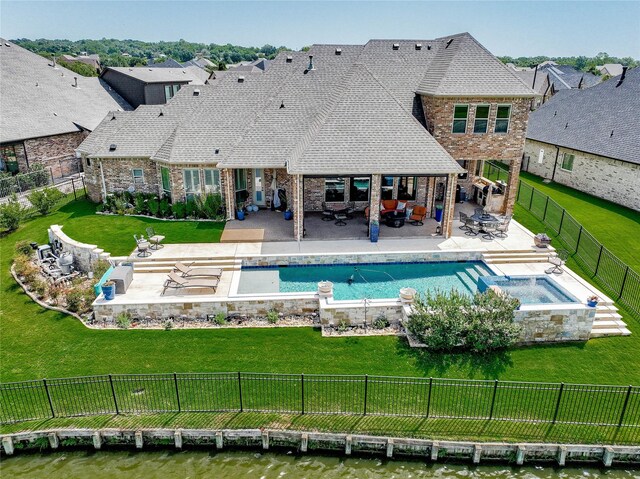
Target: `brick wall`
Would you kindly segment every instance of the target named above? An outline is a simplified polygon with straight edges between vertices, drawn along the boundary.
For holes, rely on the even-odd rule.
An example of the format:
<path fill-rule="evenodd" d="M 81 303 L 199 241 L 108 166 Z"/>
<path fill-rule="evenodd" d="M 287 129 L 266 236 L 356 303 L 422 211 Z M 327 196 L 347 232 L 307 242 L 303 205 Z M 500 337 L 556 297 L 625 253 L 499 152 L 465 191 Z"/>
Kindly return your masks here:
<path fill-rule="evenodd" d="M 36 165 L 41 165 L 46 169 L 51 168 L 53 174 L 56 178 L 76 172 L 80 170 L 80 162 L 75 156 L 75 150 L 89 133 L 85 131 L 71 133 L 30 139 L 19 142 L 13 144 L 20 173 L 25 173 Z"/>
<path fill-rule="evenodd" d="M 554 181 L 606 200 L 640 211 L 640 165 L 633 164 L 575 150 L 560 147 Z M 525 164 L 526 171 L 545 178 L 552 178 L 554 166 L 556 159 L 556 146 L 532 140 L 526 140 L 525 155 L 530 157 Z M 574 154 L 573 171 L 566 171 L 561 168 L 564 153 Z M 539 155 L 541 148 L 543 152 L 542 163 L 539 163 Z"/>
<path fill-rule="evenodd" d="M 136 192 L 153 193 L 158 195 L 161 190 L 159 167 L 155 162 L 147 159 L 117 158 L 95 159 L 89 159 L 83 158 L 83 164 L 85 171 L 85 184 L 87 188 L 87 193 L 91 200 L 97 202 L 102 200 L 102 182 L 100 168 L 100 162 L 102 166 L 107 193 L 126 190 L 133 185 Z M 143 183 L 134 184 L 132 169 L 139 168 L 143 170 L 144 179 Z"/>

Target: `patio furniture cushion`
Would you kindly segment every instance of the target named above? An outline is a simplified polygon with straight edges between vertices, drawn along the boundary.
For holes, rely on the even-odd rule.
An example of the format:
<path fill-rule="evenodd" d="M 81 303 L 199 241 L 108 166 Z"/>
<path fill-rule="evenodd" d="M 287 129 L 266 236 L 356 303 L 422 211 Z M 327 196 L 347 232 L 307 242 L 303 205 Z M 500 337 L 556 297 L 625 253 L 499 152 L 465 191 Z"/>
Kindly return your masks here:
<path fill-rule="evenodd" d="M 427 208 L 423 206 L 418 205 L 413 208 L 412 213 L 408 219 L 415 225 L 422 225 L 425 218 L 427 214 Z"/>

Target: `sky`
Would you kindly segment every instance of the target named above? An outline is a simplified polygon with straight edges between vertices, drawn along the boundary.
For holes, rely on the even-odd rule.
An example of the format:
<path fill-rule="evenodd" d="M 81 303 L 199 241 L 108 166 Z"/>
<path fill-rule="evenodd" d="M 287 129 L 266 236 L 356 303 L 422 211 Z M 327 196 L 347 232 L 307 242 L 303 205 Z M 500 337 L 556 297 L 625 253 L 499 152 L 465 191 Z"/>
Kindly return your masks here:
<path fill-rule="evenodd" d="M 640 60 L 640 0 L 620 1 L 426 1 L 416 2 L 394 1 L 296 1 L 237 1 L 233 2 L 213 1 L 58 1 L 52 0 L 45 2 L 0 0 L 0 35 L 4 38 L 61 38 L 75 40 L 86 38 L 127 38 L 149 41 L 184 39 L 188 41 L 207 43 L 228 43 L 245 46 L 282 45 L 295 49 L 315 43 L 364 43 L 371 38 L 428 39 L 468 31 L 495 55 L 526 56 L 593 56 L 602 51 L 620 57 L 631 56 Z"/>

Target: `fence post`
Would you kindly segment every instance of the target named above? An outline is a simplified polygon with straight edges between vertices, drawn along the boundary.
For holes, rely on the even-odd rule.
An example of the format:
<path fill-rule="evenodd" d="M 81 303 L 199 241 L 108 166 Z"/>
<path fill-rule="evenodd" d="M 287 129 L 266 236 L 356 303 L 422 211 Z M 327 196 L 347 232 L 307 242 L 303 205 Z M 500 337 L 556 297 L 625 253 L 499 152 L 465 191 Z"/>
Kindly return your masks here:
<path fill-rule="evenodd" d="M 240 412 L 243 412 L 243 401 L 242 392 L 241 377 L 241 373 L 239 372 L 237 373 L 238 381 L 239 396 L 240 406 Z"/>
<path fill-rule="evenodd" d="M 116 395 L 114 386 L 111 373 L 108 375 L 112 394 L 113 399 L 116 412 L 116 415 L 119 415 L 119 410 Z"/>
<path fill-rule="evenodd" d="M 55 418 L 55 414 L 53 405 L 49 390 L 46 379 L 43 378 L 43 382 L 45 390 L 49 404 L 52 417 L 53 418 Z"/>
<path fill-rule="evenodd" d="M 86 185 L 84 180 L 84 176 L 81 176 L 82 186 L 84 191 L 84 195 L 85 197 L 87 196 Z"/>
<path fill-rule="evenodd" d="M 628 274 L 630 268 L 631 267 L 627 266 L 625 272 L 622 282 L 619 295 L 618 294 L 618 298 L 619 300 L 622 296 L 626 282 Z"/>
<path fill-rule="evenodd" d="M 544 222 L 546 220 L 546 216 L 549 202 L 549 197 L 547 194 L 546 199 L 545 206 L 544 210 L 543 217 L 542 221 Z"/>
<path fill-rule="evenodd" d="M 561 400 L 564 387 L 563 381 L 560 385 L 560 387 L 559 392 L 557 400 L 553 419 L 552 423 L 555 424 L 556 422 Z"/>
<path fill-rule="evenodd" d="M 560 235 L 562 229 L 564 217 L 565 215 L 565 211 L 567 211 L 563 208 L 560 222 L 558 230 L 558 235 Z"/>
<path fill-rule="evenodd" d="M 632 385 L 629 385 L 623 406 L 621 414 L 618 425 L 618 428 L 622 426 L 627 407 L 630 397 L 632 389 Z"/>
<path fill-rule="evenodd" d="M 178 408 L 178 412 L 181 412 L 181 405 L 179 392 L 178 385 L 177 377 L 177 373 L 174 372 L 173 375 L 175 388 L 177 401 Z"/>
<path fill-rule="evenodd" d="M 431 396 L 432 392 L 432 387 L 433 379 L 431 376 L 429 379 L 429 385 L 428 400 L 426 417 L 428 418 L 430 413 Z"/>
<path fill-rule="evenodd" d="M 601 244 L 597 262 L 595 270 L 594 277 L 596 277 L 598 272 L 599 267 L 602 254 L 604 246 Z"/>
<path fill-rule="evenodd" d="M 16 183 L 17 187 L 17 193 L 19 193 L 21 192 L 21 188 L 19 180 L 19 174 L 15 176 Z"/>
<path fill-rule="evenodd" d="M 498 382 L 497 378 L 494 383 L 494 386 L 492 400 L 489 417 L 489 420 L 491 420 L 493 416 L 495 402 L 498 385 L 499 380 Z"/>
<path fill-rule="evenodd" d="M 76 191 L 74 180 L 75 179 L 71 178 L 72 187 L 74 196 L 74 200 L 77 200 L 77 196 Z"/>
<path fill-rule="evenodd" d="M 366 373 L 364 379 L 365 380 L 364 385 L 364 406 L 363 415 L 366 416 L 367 410 L 368 389 L 368 376 Z"/>
<path fill-rule="evenodd" d="M 536 190 L 536 189 L 532 187 L 531 189 L 531 193 L 529 206 L 528 210 L 531 211 L 532 205 L 534 194 Z"/>
<path fill-rule="evenodd" d="M 575 253 L 577 254 L 577 253 L 579 249 L 579 245 L 583 229 L 582 225 L 581 224 L 577 240 L 576 245 Z"/>
<path fill-rule="evenodd" d="M 305 403 L 304 390 L 304 375 L 302 372 L 301 377 L 301 414 L 304 415 L 305 411 L 305 406 L 304 408 Z"/>
<path fill-rule="evenodd" d="M 520 198 L 520 194 L 522 182 L 520 179 L 518 182 L 518 185 L 516 197 L 516 202 L 519 203 Z"/>

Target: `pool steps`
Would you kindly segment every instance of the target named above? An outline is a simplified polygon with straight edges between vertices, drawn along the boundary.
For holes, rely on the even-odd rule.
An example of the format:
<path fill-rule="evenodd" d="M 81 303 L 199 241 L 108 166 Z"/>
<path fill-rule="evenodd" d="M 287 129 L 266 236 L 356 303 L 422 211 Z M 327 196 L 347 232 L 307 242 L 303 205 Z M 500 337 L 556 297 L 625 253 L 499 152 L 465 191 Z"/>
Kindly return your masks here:
<path fill-rule="evenodd" d="M 198 258 L 191 258 L 187 260 L 180 260 L 184 263 L 188 265 L 192 263 L 192 267 L 216 267 L 220 268 L 224 271 L 240 271 L 243 260 L 232 257 L 223 258 L 217 256 L 216 259 Z M 164 259 L 150 260 L 150 258 L 141 258 L 134 260 L 134 269 L 136 273 L 167 273 L 172 271 L 177 259 Z"/>
<path fill-rule="evenodd" d="M 488 253 L 483 254 L 484 263 L 491 264 L 520 263 L 524 262 L 531 263 L 541 263 L 548 262 L 549 256 L 549 252 L 516 252 L 508 251 L 510 252 Z"/>

